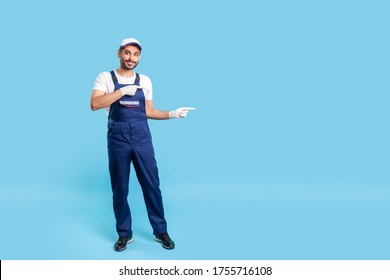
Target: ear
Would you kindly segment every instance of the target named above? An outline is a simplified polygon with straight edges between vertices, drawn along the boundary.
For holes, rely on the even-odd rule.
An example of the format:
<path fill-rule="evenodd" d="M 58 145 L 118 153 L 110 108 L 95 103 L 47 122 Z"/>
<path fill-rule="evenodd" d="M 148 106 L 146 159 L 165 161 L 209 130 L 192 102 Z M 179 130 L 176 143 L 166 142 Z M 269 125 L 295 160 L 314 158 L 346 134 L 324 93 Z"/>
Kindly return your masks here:
<path fill-rule="evenodd" d="M 117 53 L 118 58 L 122 57 L 121 56 L 121 50 L 119 49 Z"/>

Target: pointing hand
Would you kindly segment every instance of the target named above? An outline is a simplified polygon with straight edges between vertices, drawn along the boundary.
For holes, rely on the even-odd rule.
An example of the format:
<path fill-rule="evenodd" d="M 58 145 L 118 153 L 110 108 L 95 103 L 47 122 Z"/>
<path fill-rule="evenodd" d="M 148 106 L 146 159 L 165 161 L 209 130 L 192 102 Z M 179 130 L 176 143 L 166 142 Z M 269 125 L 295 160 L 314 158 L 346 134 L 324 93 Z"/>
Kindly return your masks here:
<path fill-rule="evenodd" d="M 127 85 L 129 86 L 125 86 L 121 88 L 120 89 L 120 90 L 122 94 L 122 96 L 126 95 L 130 96 L 134 96 L 137 90 L 140 89 L 144 89 L 140 86 L 134 85 Z"/>
<path fill-rule="evenodd" d="M 183 108 L 179 108 L 173 111 L 170 111 L 169 114 L 169 118 L 185 118 L 187 115 L 188 111 L 194 110 L 197 108 L 187 107 L 181 107 Z"/>

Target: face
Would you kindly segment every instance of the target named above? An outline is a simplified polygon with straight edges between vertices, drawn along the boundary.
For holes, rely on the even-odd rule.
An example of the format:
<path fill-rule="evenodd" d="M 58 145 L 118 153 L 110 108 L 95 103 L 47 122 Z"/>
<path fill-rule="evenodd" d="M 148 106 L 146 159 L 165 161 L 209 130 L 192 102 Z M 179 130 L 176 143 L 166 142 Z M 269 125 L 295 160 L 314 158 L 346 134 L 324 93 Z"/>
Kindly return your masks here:
<path fill-rule="evenodd" d="M 138 64 L 140 57 L 140 50 L 135 46 L 130 45 L 126 46 L 122 49 L 118 51 L 118 57 L 120 60 L 120 64 L 122 69 L 127 70 L 133 70 Z"/>

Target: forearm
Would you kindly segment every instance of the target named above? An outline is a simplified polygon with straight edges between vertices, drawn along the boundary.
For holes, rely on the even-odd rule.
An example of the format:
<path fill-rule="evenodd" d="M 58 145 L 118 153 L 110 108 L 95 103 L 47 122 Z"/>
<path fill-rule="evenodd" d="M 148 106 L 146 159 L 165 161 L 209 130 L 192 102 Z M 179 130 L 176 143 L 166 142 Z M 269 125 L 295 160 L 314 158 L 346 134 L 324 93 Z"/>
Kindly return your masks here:
<path fill-rule="evenodd" d="M 160 120 L 164 120 L 169 119 L 169 112 L 167 111 L 163 111 L 159 110 L 152 108 L 154 109 L 150 109 L 146 111 L 148 120 L 149 119 Z"/>
<path fill-rule="evenodd" d="M 96 96 L 92 95 L 91 100 L 91 108 L 93 111 L 104 108 L 109 106 L 116 101 L 122 97 L 122 94 L 120 90 L 117 90 L 109 94 L 97 95 Z"/>

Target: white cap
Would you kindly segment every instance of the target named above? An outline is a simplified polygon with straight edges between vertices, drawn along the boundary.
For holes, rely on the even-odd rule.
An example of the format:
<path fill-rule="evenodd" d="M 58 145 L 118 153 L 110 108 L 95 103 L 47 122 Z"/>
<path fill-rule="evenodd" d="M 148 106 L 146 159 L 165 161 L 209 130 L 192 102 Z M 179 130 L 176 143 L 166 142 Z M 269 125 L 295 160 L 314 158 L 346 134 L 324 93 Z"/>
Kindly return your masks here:
<path fill-rule="evenodd" d="M 120 50 L 121 49 L 128 45 L 132 45 L 138 47 L 141 52 L 142 48 L 140 42 L 138 41 L 134 38 L 128 38 L 123 40 L 120 46 Z"/>

